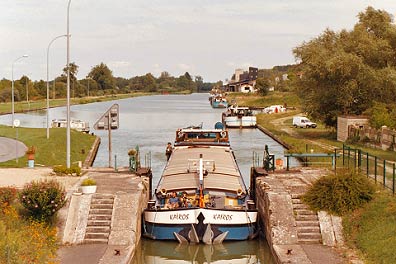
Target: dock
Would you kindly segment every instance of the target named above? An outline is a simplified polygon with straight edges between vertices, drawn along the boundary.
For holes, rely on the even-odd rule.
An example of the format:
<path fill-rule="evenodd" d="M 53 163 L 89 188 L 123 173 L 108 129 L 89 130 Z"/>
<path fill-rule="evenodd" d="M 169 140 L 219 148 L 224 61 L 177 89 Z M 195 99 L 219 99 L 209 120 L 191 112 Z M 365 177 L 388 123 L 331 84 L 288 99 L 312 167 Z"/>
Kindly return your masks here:
<path fill-rule="evenodd" d="M 340 217 L 330 215 L 323 211 L 318 212 L 314 212 L 309 209 L 307 205 L 303 204 L 300 199 L 312 182 L 322 176 L 328 174 L 328 171 L 324 169 L 315 169 L 302 168 L 292 171 L 278 171 L 256 179 L 256 201 L 265 235 L 276 263 L 292 263 L 307 264 L 318 263 L 325 264 L 344 263 L 345 259 L 334 249 L 343 247 L 344 242 L 342 234 L 342 226 Z"/>
<path fill-rule="evenodd" d="M 97 186 L 96 194 L 82 194 L 79 190 L 78 183 L 70 196 L 68 203 L 59 215 L 61 222 L 60 234 L 63 245 L 58 253 L 60 263 L 64 264 L 89 263 L 129 263 L 134 256 L 135 250 L 141 236 L 141 214 L 149 198 L 149 179 L 145 176 L 140 176 L 130 173 L 129 168 L 119 168 L 116 173 L 113 168 L 89 168 L 81 178 L 80 181 L 88 177 L 95 179 Z"/>

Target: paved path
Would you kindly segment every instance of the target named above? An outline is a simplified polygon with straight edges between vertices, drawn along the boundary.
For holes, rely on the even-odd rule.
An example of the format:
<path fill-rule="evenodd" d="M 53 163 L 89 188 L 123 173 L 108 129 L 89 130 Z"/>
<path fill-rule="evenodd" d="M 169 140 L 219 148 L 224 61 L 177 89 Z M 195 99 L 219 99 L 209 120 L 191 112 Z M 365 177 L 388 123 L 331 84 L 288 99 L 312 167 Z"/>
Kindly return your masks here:
<path fill-rule="evenodd" d="M 26 145 L 23 143 L 19 141 L 13 139 L 2 137 L 0 137 L 0 162 L 3 162 L 14 159 L 24 156 L 27 149 L 28 149 Z"/>

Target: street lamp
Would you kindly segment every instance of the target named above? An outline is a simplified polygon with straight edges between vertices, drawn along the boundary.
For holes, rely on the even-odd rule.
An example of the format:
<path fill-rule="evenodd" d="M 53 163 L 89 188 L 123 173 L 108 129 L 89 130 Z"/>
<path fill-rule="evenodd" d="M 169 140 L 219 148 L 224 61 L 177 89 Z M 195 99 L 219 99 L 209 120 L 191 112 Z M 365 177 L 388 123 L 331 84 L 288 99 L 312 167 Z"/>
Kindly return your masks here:
<path fill-rule="evenodd" d="M 66 164 L 67 168 L 70 168 L 70 66 L 69 68 L 70 60 L 70 47 L 69 43 L 70 39 L 69 26 L 69 12 L 70 8 L 71 0 L 68 1 L 67 14 L 67 32 L 66 36 L 67 40 L 67 87 L 67 127 L 66 146 Z"/>
<path fill-rule="evenodd" d="M 66 37 L 66 35 L 60 35 L 51 40 L 47 48 L 47 117 L 46 115 L 47 121 L 47 139 L 49 139 L 49 50 L 52 43 L 57 39 L 62 37 Z"/>
<path fill-rule="evenodd" d="M 14 78 L 13 74 L 14 64 L 19 60 L 23 58 L 29 57 L 27 56 L 29 55 L 24 55 L 20 57 L 16 58 L 12 64 L 12 126 L 14 129 Z"/>

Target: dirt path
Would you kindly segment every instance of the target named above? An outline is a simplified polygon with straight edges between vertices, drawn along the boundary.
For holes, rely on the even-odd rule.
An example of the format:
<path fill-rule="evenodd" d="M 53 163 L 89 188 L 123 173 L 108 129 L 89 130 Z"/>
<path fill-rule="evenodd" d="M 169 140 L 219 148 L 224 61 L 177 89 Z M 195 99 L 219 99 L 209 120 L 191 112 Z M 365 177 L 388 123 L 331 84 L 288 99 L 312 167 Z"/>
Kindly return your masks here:
<path fill-rule="evenodd" d="M 286 117 L 285 117 L 277 119 L 271 121 L 271 125 L 272 124 L 277 127 L 282 131 L 286 133 L 295 138 L 304 138 L 295 130 L 299 129 L 290 126 L 286 124 L 285 123 L 286 120 L 290 119 L 290 116 Z M 316 141 L 315 140 L 305 139 L 308 142 L 313 145 L 316 145 L 323 149 L 331 151 L 333 151 L 336 147 L 332 145 Z"/>

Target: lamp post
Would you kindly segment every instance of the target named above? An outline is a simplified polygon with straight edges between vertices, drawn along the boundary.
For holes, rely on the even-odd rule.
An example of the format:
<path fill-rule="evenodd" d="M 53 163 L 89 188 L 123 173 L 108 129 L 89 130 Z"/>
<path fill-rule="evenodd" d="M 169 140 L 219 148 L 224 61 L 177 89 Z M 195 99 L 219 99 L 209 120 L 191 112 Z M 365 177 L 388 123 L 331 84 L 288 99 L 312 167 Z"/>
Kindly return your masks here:
<path fill-rule="evenodd" d="M 52 43 L 57 39 L 62 37 L 66 37 L 66 35 L 60 35 L 51 40 L 47 48 L 47 113 L 46 117 L 47 127 L 47 139 L 49 139 L 49 50 Z"/>
<path fill-rule="evenodd" d="M 67 168 L 70 168 L 70 66 L 69 68 L 70 60 L 70 47 L 69 43 L 70 39 L 69 26 L 69 12 L 70 8 L 71 0 L 68 1 L 67 14 L 67 32 L 66 36 L 67 40 L 67 69 L 67 133 L 66 140 L 67 138 L 66 145 L 66 164 Z"/>
<path fill-rule="evenodd" d="M 14 64 L 19 60 L 23 58 L 25 58 L 29 56 L 27 55 L 22 55 L 24 56 L 19 57 L 13 61 L 12 66 L 12 96 L 11 94 L 12 98 L 12 126 L 14 129 L 14 78 L 13 74 Z"/>

